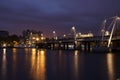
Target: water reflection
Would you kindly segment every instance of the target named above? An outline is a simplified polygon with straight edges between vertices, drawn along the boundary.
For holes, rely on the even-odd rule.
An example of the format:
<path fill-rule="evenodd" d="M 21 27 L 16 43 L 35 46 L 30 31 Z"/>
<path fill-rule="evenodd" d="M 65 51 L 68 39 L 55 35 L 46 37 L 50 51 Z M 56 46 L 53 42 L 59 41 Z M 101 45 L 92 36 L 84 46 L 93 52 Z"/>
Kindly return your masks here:
<path fill-rule="evenodd" d="M 29 53 L 29 48 L 25 48 L 25 52 L 26 54 Z"/>
<path fill-rule="evenodd" d="M 16 55 L 17 50 L 18 49 L 14 48 L 12 50 L 14 55 L 15 53 Z"/>
<path fill-rule="evenodd" d="M 114 54 L 111 53 L 107 54 L 107 62 L 108 70 L 108 74 L 109 80 L 114 80 L 114 68 L 113 55 Z"/>
<path fill-rule="evenodd" d="M 17 61 L 16 58 L 17 49 L 15 48 L 12 49 L 13 54 L 12 58 L 13 66 L 12 68 L 14 76 L 16 75 L 16 66 L 17 68 L 16 64 L 17 66 L 16 61 Z"/>
<path fill-rule="evenodd" d="M 3 80 L 6 78 L 7 66 L 6 53 L 6 48 L 3 48 L 3 52 L 2 61 L 2 71 L 1 69 L 2 73 L 2 76 Z"/>
<path fill-rule="evenodd" d="M 78 80 L 78 70 L 79 72 L 78 67 L 78 50 L 76 50 L 74 54 L 74 70 L 75 80 Z"/>
<path fill-rule="evenodd" d="M 6 55 L 6 48 L 3 48 L 3 54 Z"/>
<path fill-rule="evenodd" d="M 45 80 L 46 77 L 45 74 L 46 76 L 45 72 L 46 68 L 45 70 L 46 63 L 45 60 L 45 51 L 43 50 L 36 50 L 34 47 L 32 50 L 31 63 L 31 74 L 33 79 L 36 80 Z"/>
<path fill-rule="evenodd" d="M 62 76 L 63 64 L 62 66 L 63 63 L 62 58 L 63 60 L 62 56 L 62 52 L 63 54 L 62 50 L 59 50 L 59 54 L 58 61 L 58 67 L 59 75 L 59 79 L 62 80 L 63 77 Z"/>
<path fill-rule="evenodd" d="M 0 49 L 1 52 L 0 57 L 0 80 L 8 80 L 6 79 L 15 80 L 47 80 L 45 79 L 52 80 L 98 80 L 96 79 L 103 80 L 118 80 L 114 78 L 118 77 L 120 74 L 120 64 L 119 60 L 120 60 L 119 54 L 111 54 L 113 53 L 105 54 L 84 54 L 79 51 L 71 51 L 61 50 L 57 51 L 49 50 L 38 50 L 35 48 L 27 48 L 23 49 L 11 48 L 3 48 L 5 49 Z"/>
<path fill-rule="evenodd" d="M 59 59 L 58 57 L 59 61 L 59 68 L 61 69 L 59 69 L 61 72 L 62 64 L 62 50 L 59 50 Z"/>

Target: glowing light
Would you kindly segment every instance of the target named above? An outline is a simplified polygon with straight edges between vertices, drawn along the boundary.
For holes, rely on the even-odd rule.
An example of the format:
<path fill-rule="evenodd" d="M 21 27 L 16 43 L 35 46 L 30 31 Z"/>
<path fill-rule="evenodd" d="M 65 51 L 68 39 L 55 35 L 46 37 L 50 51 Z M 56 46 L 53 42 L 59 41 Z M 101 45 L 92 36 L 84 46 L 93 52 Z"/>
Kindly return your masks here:
<path fill-rule="evenodd" d="M 54 34 L 57 32 L 53 31 L 53 35 Z"/>
<path fill-rule="evenodd" d="M 120 20 L 120 17 L 116 16 L 116 19 L 119 20 Z"/>
<path fill-rule="evenodd" d="M 91 33 L 87 33 L 89 34 L 80 34 L 80 37 L 93 37 L 93 34 Z"/>
<path fill-rule="evenodd" d="M 37 49 L 37 55 L 41 54 L 40 53 L 39 49 L 38 51 Z"/>
<path fill-rule="evenodd" d="M 78 51 L 76 49 L 75 54 L 76 55 L 78 55 Z"/>
<path fill-rule="evenodd" d="M 39 38 L 36 38 L 37 41 L 39 41 Z"/>
<path fill-rule="evenodd" d="M 3 53 L 5 56 L 6 52 L 6 48 L 3 48 Z"/>
<path fill-rule="evenodd" d="M 40 50 L 40 54 L 43 55 L 44 55 L 45 51 L 44 50 Z"/>
<path fill-rule="evenodd" d="M 41 40 L 44 40 L 44 37 L 41 37 Z"/>
<path fill-rule="evenodd" d="M 54 30 L 53 32 L 53 36 L 56 41 L 57 39 L 56 32 Z"/>
<path fill-rule="evenodd" d="M 11 49 L 13 50 L 13 53 L 16 53 L 17 49 L 16 51 L 16 48 Z"/>
<path fill-rule="evenodd" d="M 34 39 L 35 39 L 35 37 L 31 38 Z"/>
<path fill-rule="evenodd" d="M 56 36 L 55 39 L 56 40 L 59 38 Z"/>
<path fill-rule="evenodd" d="M 72 30 L 75 30 L 75 27 L 73 25 Z"/>
<path fill-rule="evenodd" d="M 43 34 L 40 35 L 43 36 Z"/>
<path fill-rule="evenodd" d="M 106 36 L 110 35 L 109 31 L 106 31 L 105 33 L 105 37 Z"/>
<path fill-rule="evenodd" d="M 36 54 L 36 49 L 34 48 L 32 48 L 32 54 L 36 55 L 34 54 Z"/>
<path fill-rule="evenodd" d="M 66 37 L 65 33 L 63 36 L 64 37 Z"/>
<path fill-rule="evenodd" d="M 6 47 L 7 46 L 5 42 L 3 45 L 3 47 Z"/>

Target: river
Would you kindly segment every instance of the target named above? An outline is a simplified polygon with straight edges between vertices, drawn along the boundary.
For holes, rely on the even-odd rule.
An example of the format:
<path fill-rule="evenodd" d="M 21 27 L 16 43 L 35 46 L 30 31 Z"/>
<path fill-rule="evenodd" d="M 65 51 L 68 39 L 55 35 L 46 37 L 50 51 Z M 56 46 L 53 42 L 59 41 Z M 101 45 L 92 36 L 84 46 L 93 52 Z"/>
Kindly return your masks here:
<path fill-rule="evenodd" d="M 0 80 L 120 80 L 120 54 L 118 53 L 95 53 L 83 52 L 76 50 L 47 50 L 31 48 L 25 48 L 21 49 L 15 48 L 1 48 L 0 51 Z"/>

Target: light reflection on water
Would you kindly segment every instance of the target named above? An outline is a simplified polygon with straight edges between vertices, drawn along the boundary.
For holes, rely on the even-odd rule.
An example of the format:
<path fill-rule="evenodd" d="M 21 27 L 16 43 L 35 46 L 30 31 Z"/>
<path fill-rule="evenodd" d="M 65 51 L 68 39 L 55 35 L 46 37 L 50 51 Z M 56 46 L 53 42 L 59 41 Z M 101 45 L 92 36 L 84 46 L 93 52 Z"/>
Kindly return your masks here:
<path fill-rule="evenodd" d="M 2 79 L 6 79 L 7 68 L 7 64 L 6 55 L 6 48 L 3 48 L 3 52 L 2 61 Z"/>
<path fill-rule="evenodd" d="M 114 57 L 112 53 L 108 53 L 107 56 L 107 61 L 108 73 L 109 80 L 114 80 L 114 60 L 113 62 L 114 58 Z"/>
<path fill-rule="evenodd" d="M 31 73 L 31 76 L 33 76 L 33 79 L 36 80 L 46 80 L 45 77 L 46 79 L 45 72 L 46 68 L 45 67 L 46 64 L 45 59 L 45 51 L 43 50 L 36 50 L 34 47 L 32 50 L 31 63 L 31 71 L 30 69 Z"/>
<path fill-rule="evenodd" d="M 25 48 L 25 53 L 28 54 L 29 52 L 29 48 Z"/>
<path fill-rule="evenodd" d="M 78 80 L 79 75 L 78 71 L 79 73 L 79 67 L 78 66 L 79 62 L 78 58 L 79 54 L 78 56 L 78 52 L 77 49 L 74 53 L 74 72 L 75 80 Z"/>
<path fill-rule="evenodd" d="M 113 54 L 115 53 L 101 54 L 92 54 L 88 53 L 86 54 L 85 52 L 81 54 L 81 52 L 77 50 L 73 51 L 55 50 L 57 51 L 51 50 L 45 50 L 33 48 L 17 49 L 15 48 L 9 49 L 4 48 L 0 51 L 2 51 L 2 54 L 0 54 L 0 80 L 5 80 L 10 78 L 12 80 L 52 80 L 96 80 L 94 79 L 101 80 L 115 80 L 116 76 L 118 76 L 119 78 L 120 72 L 120 65 L 117 64 L 120 64 L 119 59 L 120 61 L 119 55 Z M 100 78 L 96 78 L 96 76 L 98 77 Z M 105 65 L 100 65 L 103 64 Z M 91 69 L 93 70 L 90 70 Z"/>
<path fill-rule="evenodd" d="M 6 48 L 3 48 L 3 54 L 6 55 Z"/>
<path fill-rule="evenodd" d="M 11 76 L 14 76 L 14 80 L 16 75 L 17 62 L 17 56 L 16 52 L 17 54 L 17 50 L 18 49 L 14 48 L 12 50 L 13 54 L 12 55 L 12 67 L 13 65 L 12 70 L 14 75 Z"/>

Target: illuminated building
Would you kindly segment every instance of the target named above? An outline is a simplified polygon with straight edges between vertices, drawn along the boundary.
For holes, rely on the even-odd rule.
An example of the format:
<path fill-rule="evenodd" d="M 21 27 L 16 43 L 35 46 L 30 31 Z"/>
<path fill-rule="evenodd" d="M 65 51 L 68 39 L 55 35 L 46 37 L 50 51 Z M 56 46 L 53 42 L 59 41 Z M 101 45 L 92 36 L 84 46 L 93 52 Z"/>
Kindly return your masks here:
<path fill-rule="evenodd" d="M 93 33 L 92 34 L 91 32 L 86 34 L 78 33 L 77 32 L 76 37 L 79 38 L 92 37 L 94 36 Z"/>
<path fill-rule="evenodd" d="M 1 47 L 6 47 L 6 38 L 10 37 L 9 36 L 9 33 L 6 31 L 0 31 L 0 47 L 3 46 Z"/>
<path fill-rule="evenodd" d="M 25 46 L 29 46 L 29 47 L 33 46 L 34 47 L 37 43 L 41 42 L 44 38 L 42 32 L 41 31 L 29 30 L 25 30 L 27 31 L 23 31 L 23 35 L 24 41 Z"/>

